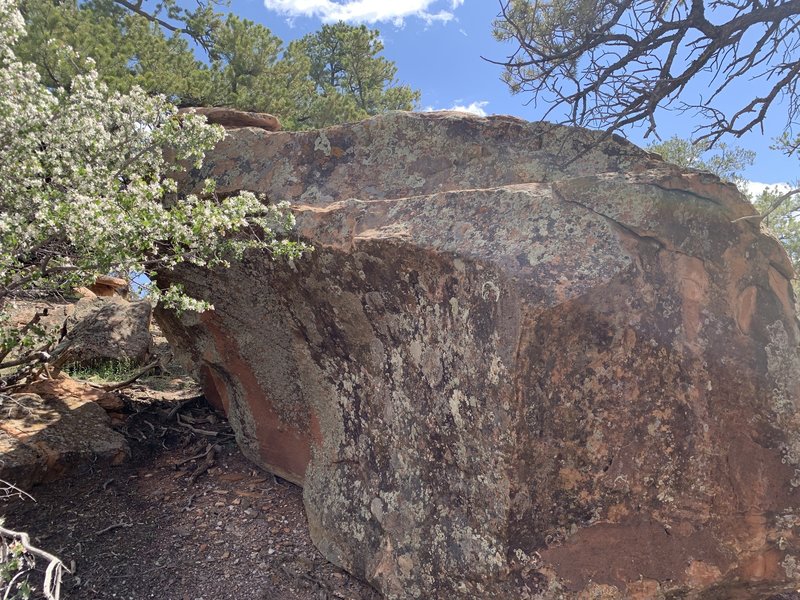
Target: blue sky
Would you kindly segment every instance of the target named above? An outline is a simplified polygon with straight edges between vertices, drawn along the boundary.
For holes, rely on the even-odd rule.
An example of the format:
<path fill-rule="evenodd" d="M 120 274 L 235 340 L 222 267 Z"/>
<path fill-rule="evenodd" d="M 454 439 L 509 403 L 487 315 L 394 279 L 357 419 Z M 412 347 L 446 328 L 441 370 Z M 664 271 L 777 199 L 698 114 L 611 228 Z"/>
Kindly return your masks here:
<path fill-rule="evenodd" d="M 398 65 L 398 79 L 422 92 L 421 109 L 466 109 L 483 114 L 510 114 L 529 120 L 541 119 L 547 107 L 526 105 L 527 96 L 512 96 L 500 78 L 502 69 L 480 58 L 503 59 L 509 50 L 491 37 L 491 23 L 498 11 L 498 0 L 231 0 L 230 11 L 267 26 L 286 42 L 318 29 L 322 23 L 343 20 L 353 23 L 364 23 L 380 30 L 385 46 L 384 55 Z M 785 124 L 785 113 L 777 105 L 767 120 L 764 133 L 754 132 L 740 139 L 724 140 L 757 151 L 755 163 L 745 174 L 751 180 L 770 183 L 792 181 L 800 177 L 797 157 L 790 158 L 768 148 Z M 659 118 L 659 133 L 665 139 L 674 134 L 689 138 L 696 124 L 691 115 L 664 112 Z M 642 144 L 641 130 L 630 130 L 627 136 L 634 142 Z M 757 90 L 758 82 L 752 82 L 740 92 L 750 95 Z"/>

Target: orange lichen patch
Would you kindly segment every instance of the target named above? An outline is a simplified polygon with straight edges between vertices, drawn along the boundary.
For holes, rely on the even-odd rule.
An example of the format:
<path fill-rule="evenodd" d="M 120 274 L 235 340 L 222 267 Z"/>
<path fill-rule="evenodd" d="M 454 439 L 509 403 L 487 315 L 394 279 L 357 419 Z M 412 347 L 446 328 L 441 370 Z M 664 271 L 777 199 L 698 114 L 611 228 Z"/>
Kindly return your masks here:
<path fill-rule="evenodd" d="M 576 596 L 576 600 L 621 600 L 622 595 L 617 587 L 613 586 L 597 584 L 590 584 L 587 588 L 583 590 Z"/>
<path fill-rule="evenodd" d="M 630 514 L 629 508 L 624 504 L 619 503 L 611 506 L 607 512 L 607 520 L 613 523 L 622 521 L 626 517 Z"/>
<path fill-rule="evenodd" d="M 711 585 L 720 580 L 722 574 L 719 568 L 713 564 L 709 564 L 703 561 L 693 560 L 686 570 L 686 581 L 691 586 L 700 588 Z"/>
<path fill-rule="evenodd" d="M 775 579 L 779 579 L 784 573 L 780 564 L 783 558 L 783 553 L 776 549 L 769 549 L 742 560 L 739 567 L 736 572 L 741 578 L 747 581 L 754 581 Z"/>
<path fill-rule="evenodd" d="M 565 489 L 571 490 L 576 488 L 583 480 L 584 478 L 579 470 L 572 467 L 564 467 L 560 469 L 559 474 L 561 482 Z"/>
<path fill-rule="evenodd" d="M 647 579 L 643 579 L 626 584 L 626 593 L 624 597 L 628 600 L 651 600 L 658 597 L 661 586 L 658 581 Z"/>

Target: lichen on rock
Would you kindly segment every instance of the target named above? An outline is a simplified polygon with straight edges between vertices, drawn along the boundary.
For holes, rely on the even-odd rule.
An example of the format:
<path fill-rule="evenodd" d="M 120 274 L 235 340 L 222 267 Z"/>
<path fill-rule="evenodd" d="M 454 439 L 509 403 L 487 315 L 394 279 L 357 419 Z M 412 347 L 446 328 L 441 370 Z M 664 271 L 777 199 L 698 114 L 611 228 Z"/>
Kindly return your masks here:
<path fill-rule="evenodd" d="M 288 265 L 253 254 L 224 272 L 182 267 L 164 276 L 216 305 L 216 312 L 195 317 L 158 314 L 167 335 L 197 367 L 209 398 L 227 411 L 244 452 L 259 464 L 303 486 L 313 539 L 326 557 L 371 583 L 388 598 L 649 598 L 661 595 L 775 593 L 797 587 L 794 559 L 800 549 L 796 468 L 800 454 L 798 412 L 798 329 L 789 279 L 792 269 L 780 245 L 751 221 L 733 221 L 755 211 L 734 188 L 706 174 L 681 170 L 621 140 L 585 131 L 503 117 L 480 118 L 454 113 L 396 113 L 319 132 L 275 133 L 243 128 L 228 135 L 186 187 L 209 176 L 221 181 L 218 191 L 252 190 L 293 202 L 300 236 L 316 246 L 310 258 Z"/>

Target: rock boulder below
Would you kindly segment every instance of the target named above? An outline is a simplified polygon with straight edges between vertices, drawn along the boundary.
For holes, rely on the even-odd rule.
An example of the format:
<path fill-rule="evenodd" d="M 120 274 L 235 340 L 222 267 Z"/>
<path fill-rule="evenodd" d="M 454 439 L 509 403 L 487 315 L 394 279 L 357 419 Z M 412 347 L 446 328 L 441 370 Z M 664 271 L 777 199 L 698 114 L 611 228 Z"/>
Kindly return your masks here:
<path fill-rule="evenodd" d="M 795 589 L 800 579 L 800 438 L 798 329 L 791 286 L 792 268 L 781 246 L 751 221 L 731 222 L 755 211 L 735 189 L 706 174 L 680 170 L 623 141 L 588 132 L 502 117 L 480 118 L 455 113 L 397 114 L 316 132 L 275 134 L 246 128 L 229 134 L 194 177 L 215 177 L 221 194 L 248 189 L 295 203 L 299 235 L 317 247 L 310 257 L 290 265 L 255 255 L 216 273 L 186 266 L 164 276 L 214 304 L 217 311 L 200 315 L 159 314 L 163 329 L 187 362 L 195 364 L 209 398 L 226 410 L 243 451 L 261 466 L 302 485 L 313 539 L 326 557 L 371 583 L 388 598 L 562 598 L 753 597 Z"/>
<path fill-rule="evenodd" d="M 93 463 L 106 464 L 118 464 L 126 459 L 130 453 L 127 442 L 123 436 L 111 428 L 111 419 L 102 406 L 114 406 L 115 399 L 110 394 L 67 378 L 52 380 L 43 380 L 30 385 L 23 391 L 2 396 L 0 400 L 0 478 L 26 490 L 39 483 L 53 480 Z"/>
<path fill-rule="evenodd" d="M 105 361 L 128 361 L 135 364 L 144 364 L 150 356 L 152 348 L 152 337 L 150 330 L 152 315 L 152 305 L 147 301 L 130 302 L 118 296 L 82 298 L 74 306 L 65 324 L 66 333 L 73 341 L 64 356 L 60 359 L 61 364 L 77 364 L 90 365 Z"/>

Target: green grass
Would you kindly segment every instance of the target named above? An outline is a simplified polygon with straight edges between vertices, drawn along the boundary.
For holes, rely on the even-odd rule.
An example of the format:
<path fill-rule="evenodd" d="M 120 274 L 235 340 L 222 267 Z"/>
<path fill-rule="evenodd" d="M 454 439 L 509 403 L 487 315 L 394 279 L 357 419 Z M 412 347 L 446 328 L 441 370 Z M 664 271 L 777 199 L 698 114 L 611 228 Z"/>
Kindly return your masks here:
<path fill-rule="evenodd" d="M 89 365 L 70 365 L 63 370 L 71 377 L 75 379 L 99 383 L 114 382 L 124 381 L 130 377 L 142 366 L 131 360 L 119 360 L 109 359 L 95 362 Z"/>

